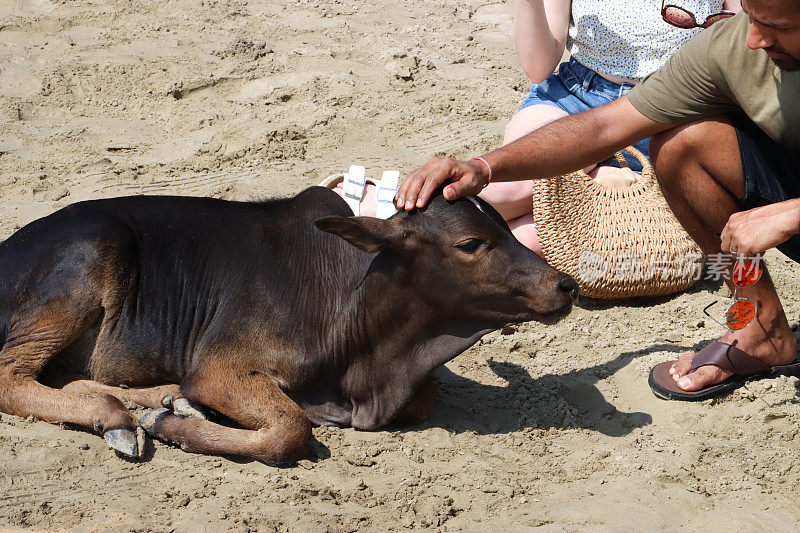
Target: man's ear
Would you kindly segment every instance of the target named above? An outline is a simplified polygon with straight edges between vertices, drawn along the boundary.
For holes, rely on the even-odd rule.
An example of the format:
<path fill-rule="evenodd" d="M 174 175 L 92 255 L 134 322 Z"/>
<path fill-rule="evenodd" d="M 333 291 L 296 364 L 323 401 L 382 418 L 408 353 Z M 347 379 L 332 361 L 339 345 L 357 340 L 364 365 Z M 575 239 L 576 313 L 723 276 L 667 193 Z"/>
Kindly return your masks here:
<path fill-rule="evenodd" d="M 323 231 L 336 235 L 365 252 L 375 252 L 399 238 L 399 230 L 396 221 L 385 220 L 369 217 L 354 217 L 326 216 L 315 220 L 314 224 Z"/>

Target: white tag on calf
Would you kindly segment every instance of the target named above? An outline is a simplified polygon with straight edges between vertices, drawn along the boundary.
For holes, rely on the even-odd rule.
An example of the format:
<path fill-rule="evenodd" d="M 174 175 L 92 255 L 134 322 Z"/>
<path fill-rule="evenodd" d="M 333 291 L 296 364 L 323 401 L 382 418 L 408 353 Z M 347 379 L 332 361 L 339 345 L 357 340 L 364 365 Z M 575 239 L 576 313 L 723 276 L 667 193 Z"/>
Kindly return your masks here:
<path fill-rule="evenodd" d="M 398 187 L 399 179 L 400 175 L 399 171 L 383 171 L 382 178 L 377 184 L 377 189 L 376 198 L 377 202 L 376 211 L 376 217 L 380 219 L 386 219 L 392 216 L 398 211 L 395 205 L 394 200 Z"/>

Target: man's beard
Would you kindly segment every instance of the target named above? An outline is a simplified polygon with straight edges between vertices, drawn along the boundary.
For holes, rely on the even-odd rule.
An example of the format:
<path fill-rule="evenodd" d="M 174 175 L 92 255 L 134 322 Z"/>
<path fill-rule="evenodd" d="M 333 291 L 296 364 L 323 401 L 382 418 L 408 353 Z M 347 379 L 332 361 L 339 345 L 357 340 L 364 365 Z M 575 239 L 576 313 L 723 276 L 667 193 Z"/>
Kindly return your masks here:
<path fill-rule="evenodd" d="M 778 60 L 771 58 L 772 62 L 782 71 L 791 72 L 800 70 L 800 60 L 795 59 L 787 60 Z"/>
<path fill-rule="evenodd" d="M 766 51 L 783 54 L 789 57 L 780 59 L 770 58 L 775 65 L 781 70 L 790 72 L 800 70 L 800 59 L 791 56 L 787 51 L 773 47 L 765 48 Z"/>

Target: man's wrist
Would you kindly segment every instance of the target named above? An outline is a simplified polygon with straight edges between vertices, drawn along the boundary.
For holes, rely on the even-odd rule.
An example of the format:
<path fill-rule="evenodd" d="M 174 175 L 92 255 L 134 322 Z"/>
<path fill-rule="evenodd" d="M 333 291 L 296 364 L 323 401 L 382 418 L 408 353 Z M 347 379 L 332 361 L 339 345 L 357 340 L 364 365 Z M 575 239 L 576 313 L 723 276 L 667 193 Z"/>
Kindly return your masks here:
<path fill-rule="evenodd" d="M 484 189 L 492 180 L 493 175 L 491 165 L 482 157 L 476 157 L 478 156 L 470 158 L 470 160 L 479 162 L 483 171 L 483 176 L 484 178 L 483 185 Z"/>

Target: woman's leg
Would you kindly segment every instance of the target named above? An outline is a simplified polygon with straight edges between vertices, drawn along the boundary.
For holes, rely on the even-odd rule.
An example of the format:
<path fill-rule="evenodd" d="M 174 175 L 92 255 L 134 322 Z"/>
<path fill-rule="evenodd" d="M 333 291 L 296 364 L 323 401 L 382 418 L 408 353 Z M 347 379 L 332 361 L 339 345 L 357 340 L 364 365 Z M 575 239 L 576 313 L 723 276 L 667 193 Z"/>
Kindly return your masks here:
<path fill-rule="evenodd" d="M 486 187 L 479 196 L 491 204 L 508 222 L 513 234 L 524 245 L 541 256 L 541 250 L 532 217 L 532 184 L 530 180 L 511 182 L 493 183 Z M 536 104 L 522 109 L 511 118 L 506 129 L 502 145 L 508 144 L 548 123 L 568 115 L 568 113 L 559 108 L 544 104 Z"/>
<path fill-rule="evenodd" d="M 367 183 L 362 197 L 359 204 L 360 206 L 360 216 L 364 216 L 375 217 L 377 210 L 377 187 L 371 183 Z M 333 190 L 340 196 L 343 196 L 343 185 L 339 182 Z"/>
<path fill-rule="evenodd" d="M 531 180 L 520 181 L 492 183 L 483 190 L 479 196 L 491 204 L 501 215 L 505 220 L 509 221 L 531 212 Z M 538 104 L 521 109 L 511 118 L 506 129 L 502 145 L 506 145 L 543 126 L 548 123 L 568 115 L 564 110 L 545 104 Z"/>
<path fill-rule="evenodd" d="M 542 257 L 542 252 L 541 245 L 539 241 L 538 233 L 535 226 L 532 212 L 507 221 L 512 232 L 518 241 L 538 255 Z M 529 202 L 532 200 L 529 197 Z"/>

